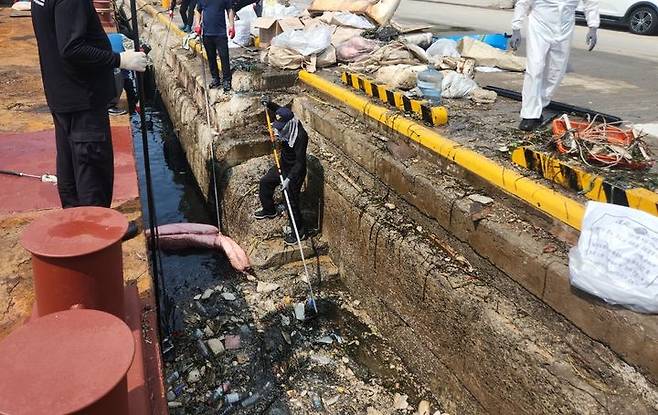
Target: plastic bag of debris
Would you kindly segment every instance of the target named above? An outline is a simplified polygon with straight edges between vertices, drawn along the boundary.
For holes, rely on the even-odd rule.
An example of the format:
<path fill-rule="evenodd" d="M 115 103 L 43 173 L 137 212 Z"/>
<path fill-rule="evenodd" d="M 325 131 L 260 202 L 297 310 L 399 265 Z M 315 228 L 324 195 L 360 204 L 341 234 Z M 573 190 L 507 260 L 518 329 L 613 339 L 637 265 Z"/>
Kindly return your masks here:
<path fill-rule="evenodd" d="M 304 57 L 296 51 L 284 47 L 272 46 L 264 52 L 261 59 L 263 63 L 270 65 L 270 66 L 282 69 L 288 69 L 292 70 L 301 68 L 304 61 Z"/>
<path fill-rule="evenodd" d="M 381 68 L 376 72 L 375 79 L 377 83 L 384 84 L 396 89 L 409 90 L 416 86 L 416 79 L 418 73 L 427 69 L 427 65 L 416 65 L 400 64 L 398 65 L 387 66 Z"/>
<path fill-rule="evenodd" d="M 589 202 L 583 220 L 580 237 L 577 246 L 571 249 L 569 256 L 570 281 L 572 285 L 611 304 L 620 305 L 641 313 L 658 313 L 658 218 L 642 211 L 612 204 Z"/>
<path fill-rule="evenodd" d="M 524 71 L 526 66 L 526 59 L 522 57 L 517 56 L 510 52 L 505 52 L 478 40 L 466 37 L 459 41 L 457 49 L 463 57 L 472 58 L 476 60 L 478 66 L 489 66 L 511 71 Z"/>
<path fill-rule="evenodd" d="M 457 49 L 457 42 L 453 40 L 449 39 L 439 39 L 430 46 L 426 51 L 427 55 L 430 57 L 453 57 L 458 58 L 462 56 Z"/>
<path fill-rule="evenodd" d="M 353 62 L 364 58 L 379 47 L 379 43 L 375 41 L 364 38 L 360 36 L 355 36 L 350 39 L 337 45 L 337 61 L 346 63 Z"/>
<path fill-rule="evenodd" d="M 442 98 L 462 98 L 467 96 L 478 87 L 477 83 L 463 74 L 453 71 L 443 71 L 442 94 Z"/>
<path fill-rule="evenodd" d="M 318 26 L 311 29 L 305 30 L 298 30 L 286 31 L 277 36 L 272 39 L 272 45 L 282 48 L 286 48 L 294 50 L 304 56 L 308 56 L 320 53 L 329 47 L 331 43 L 331 36 L 333 32 L 332 28 L 325 26 Z"/>

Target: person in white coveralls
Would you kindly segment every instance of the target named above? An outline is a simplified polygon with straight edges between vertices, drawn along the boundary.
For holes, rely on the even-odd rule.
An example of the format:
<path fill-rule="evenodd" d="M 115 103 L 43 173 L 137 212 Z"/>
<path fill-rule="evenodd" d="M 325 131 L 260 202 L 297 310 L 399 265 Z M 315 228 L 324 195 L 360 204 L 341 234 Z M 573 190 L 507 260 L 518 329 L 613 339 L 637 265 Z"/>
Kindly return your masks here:
<path fill-rule="evenodd" d="M 518 49 L 521 39 L 521 30 L 524 19 L 528 16 L 527 39 L 527 62 L 522 97 L 521 122 L 518 129 L 531 132 L 542 124 L 542 110 L 549 104 L 554 93 L 564 77 L 567 68 L 575 22 L 575 12 L 581 0 L 517 0 L 512 23 L 513 34 L 509 46 L 514 50 Z M 593 50 L 597 42 L 597 31 L 600 23 L 599 0 L 582 0 L 586 19 L 589 29 L 586 39 L 588 50 Z"/>

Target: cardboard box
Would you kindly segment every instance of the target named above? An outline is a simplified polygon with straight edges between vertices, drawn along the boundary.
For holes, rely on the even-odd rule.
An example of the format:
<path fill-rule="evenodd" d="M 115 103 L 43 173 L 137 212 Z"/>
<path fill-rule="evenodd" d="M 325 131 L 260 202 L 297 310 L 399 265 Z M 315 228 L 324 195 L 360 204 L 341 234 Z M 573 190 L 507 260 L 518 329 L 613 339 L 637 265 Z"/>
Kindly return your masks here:
<path fill-rule="evenodd" d="M 254 27 L 259 29 L 259 37 L 260 47 L 265 48 L 269 46 L 274 37 L 286 31 L 299 29 L 303 29 L 304 26 L 300 19 L 296 17 L 287 17 L 278 19 L 270 17 L 259 17 L 254 22 Z"/>

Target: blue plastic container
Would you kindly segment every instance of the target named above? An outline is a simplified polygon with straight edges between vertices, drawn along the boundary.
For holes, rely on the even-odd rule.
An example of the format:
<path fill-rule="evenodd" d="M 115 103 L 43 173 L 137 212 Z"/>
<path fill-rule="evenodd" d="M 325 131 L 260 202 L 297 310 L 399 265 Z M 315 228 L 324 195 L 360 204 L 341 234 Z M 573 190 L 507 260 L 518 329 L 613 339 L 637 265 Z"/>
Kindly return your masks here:
<path fill-rule="evenodd" d="M 477 39 L 494 47 L 505 51 L 508 50 L 508 39 L 505 34 L 501 33 L 495 34 L 484 34 L 464 35 L 442 36 L 435 36 L 434 41 L 441 39 L 449 39 L 457 41 L 457 42 L 463 38 L 466 37 Z"/>

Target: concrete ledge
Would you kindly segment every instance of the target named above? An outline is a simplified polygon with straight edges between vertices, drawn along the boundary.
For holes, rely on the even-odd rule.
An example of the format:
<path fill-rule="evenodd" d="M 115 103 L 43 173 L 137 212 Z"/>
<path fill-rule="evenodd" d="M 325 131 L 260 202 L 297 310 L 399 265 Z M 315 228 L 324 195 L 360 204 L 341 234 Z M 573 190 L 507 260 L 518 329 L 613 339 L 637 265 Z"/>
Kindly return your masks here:
<path fill-rule="evenodd" d="M 382 183 L 362 183 L 369 178 L 359 178 L 363 188 L 387 187 L 394 191 L 404 200 L 463 242 L 468 244 L 473 250 L 566 318 L 589 336 L 608 345 L 628 362 L 638 367 L 652 378 L 655 383 L 658 379 L 658 318 L 611 307 L 593 298 L 583 298 L 572 290 L 569 281 L 565 246 L 528 225 L 516 221 L 508 222 L 506 218 L 516 218 L 515 214 L 502 204 L 497 203 L 484 207 L 468 198 L 469 190 L 467 185 L 449 179 L 438 170 L 432 178 L 421 162 L 408 166 L 404 165 L 405 160 L 390 151 L 391 141 L 383 145 L 381 140 L 349 128 L 341 127 L 340 119 L 326 117 L 328 109 L 301 97 L 295 101 L 294 109 L 297 114 L 303 114 L 306 124 L 319 133 L 354 164 L 358 165 Z M 484 208 L 489 212 L 483 217 L 479 215 Z M 544 252 L 548 246 L 557 253 Z"/>
<path fill-rule="evenodd" d="M 420 375 L 432 380 L 433 391 L 447 404 L 447 411 L 463 414 L 496 413 L 530 414 L 547 413 L 652 413 L 658 403 L 658 392 L 644 377 L 626 365 L 611 351 L 584 335 L 502 274 L 486 267 L 486 263 L 473 261 L 477 277 L 473 278 L 459 271 L 455 272 L 445 258 L 447 252 L 423 232 L 419 233 L 405 211 L 384 209 L 380 192 L 360 191 L 341 175 L 329 156 L 325 161 L 326 197 L 323 233 L 330 243 L 330 253 L 350 290 L 364 302 L 383 335 L 392 340 L 403 354 L 405 363 Z M 385 199 L 399 206 L 404 204 L 391 193 Z M 446 233 L 438 233 L 438 237 L 451 241 Z"/>

